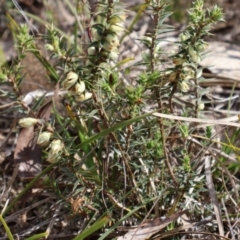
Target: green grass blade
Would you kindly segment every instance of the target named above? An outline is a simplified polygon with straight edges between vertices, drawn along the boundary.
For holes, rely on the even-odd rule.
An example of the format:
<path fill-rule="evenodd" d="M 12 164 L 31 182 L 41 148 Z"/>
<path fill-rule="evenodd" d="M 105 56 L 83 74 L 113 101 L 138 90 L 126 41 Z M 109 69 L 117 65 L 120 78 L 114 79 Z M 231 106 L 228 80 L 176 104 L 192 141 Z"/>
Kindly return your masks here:
<path fill-rule="evenodd" d="M 136 15 L 132 21 L 126 32 L 121 38 L 120 42 L 122 42 L 127 35 L 132 32 L 134 26 L 138 21 L 148 6 L 148 5 L 150 5 L 145 3 L 141 5 Z"/>
<path fill-rule="evenodd" d="M 13 207 L 26 192 L 31 188 L 32 188 L 33 185 L 43 176 L 49 171 L 53 168 L 52 167 L 57 163 L 54 163 L 50 165 L 45 169 L 36 177 L 26 186 L 23 190 L 11 203 L 3 213 L 2 216 L 3 216 Z"/>
<path fill-rule="evenodd" d="M 113 126 L 107 129 L 106 129 L 99 133 L 91 137 L 79 145 L 80 148 L 82 148 L 86 145 L 87 145 L 96 140 L 100 138 L 104 137 L 110 133 L 122 128 L 129 125 L 146 117 L 152 115 L 155 111 L 148 113 L 131 119 L 124 121 Z"/>
<path fill-rule="evenodd" d="M 43 233 L 37 234 L 26 239 L 27 240 L 34 240 L 47 237 L 48 235 L 49 234 L 45 232 Z"/>
<path fill-rule="evenodd" d="M 9 240 L 14 240 L 13 236 L 7 224 L 1 214 L 0 217 L 0 221 L 4 227 L 4 229 L 5 229 Z"/>
<path fill-rule="evenodd" d="M 80 235 L 76 236 L 73 240 L 82 240 L 84 239 L 96 231 L 100 229 L 109 222 L 110 218 L 107 216 L 104 217 L 97 221 L 89 228 L 84 230 Z"/>

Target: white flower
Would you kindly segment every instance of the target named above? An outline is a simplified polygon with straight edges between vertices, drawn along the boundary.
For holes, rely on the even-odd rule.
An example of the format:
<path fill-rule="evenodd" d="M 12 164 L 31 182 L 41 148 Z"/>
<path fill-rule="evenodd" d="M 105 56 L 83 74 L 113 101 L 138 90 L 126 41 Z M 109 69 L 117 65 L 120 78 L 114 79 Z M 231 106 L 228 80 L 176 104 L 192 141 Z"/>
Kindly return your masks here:
<path fill-rule="evenodd" d="M 86 92 L 82 94 L 81 95 L 76 97 L 76 100 L 80 102 L 86 101 L 87 100 L 91 98 L 92 97 L 92 93 L 88 92 Z"/>
<path fill-rule="evenodd" d="M 182 42 L 183 42 L 189 39 L 190 35 L 185 33 L 185 35 L 183 32 L 181 35 L 180 33 L 180 38 Z"/>
<path fill-rule="evenodd" d="M 105 41 L 103 45 L 104 46 L 102 46 L 105 51 L 109 52 L 113 49 L 114 45 L 113 47 L 109 42 Z"/>
<path fill-rule="evenodd" d="M 85 90 L 86 86 L 85 88 L 85 82 L 83 81 L 81 81 L 75 85 L 75 91 L 77 95 L 78 95 L 82 94 Z"/>
<path fill-rule="evenodd" d="M 117 35 L 115 34 L 108 34 L 105 39 L 106 39 L 106 40 L 112 47 L 116 47 L 119 46 L 119 40 Z"/>
<path fill-rule="evenodd" d="M 108 68 L 108 64 L 105 62 L 103 62 L 99 64 L 99 69 L 107 69 Z"/>
<path fill-rule="evenodd" d="M 117 49 L 113 49 L 109 54 L 109 58 L 113 60 L 116 60 L 118 58 L 119 54 L 118 50 Z"/>
<path fill-rule="evenodd" d="M 203 43 L 199 43 L 196 45 L 196 49 L 197 51 L 201 52 L 205 51 L 208 47 L 208 44 L 204 42 Z"/>
<path fill-rule="evenodd" d="M 24 118 L 20 119 L 18 123 L 21 127 L 26 128 L 31 127 L 35 125 L 39 122 L 39 120 L 35 118 L 27 117 L 29 118 Z"/>
<path fill-rule="evenodd" d="M 184 77 L 184 81 L 186 82 L 194 78 L 193 77 L 192 75 L 187 75 L 185 76 Z"/>
<path fill-rule="evenodd" d="M 62 144 L 61 140 L 53 140 L 50 145 L 49 148 L 50 146 L 49 154 L 48 152 L 48 157 L 47 161 L 49 161 L 51 163 L 57 162 L 59 160 L 59 156 L 60 156 L 63 150 L 63 142 Z"/>
<path fill-rule="evenodd" d="M 108 31 L 109 30 L 117 34 L 119 34 L 124 30 L 123 23 L 118 23 L 114 24 L 110 24 L 110 26 L 108 27 Z"/>
<path fill-rule="evenodd" d="M 189 49 L 189 54 L 191 58 L 195 63 L 199 63 L 201 60 L 201 58 L 199 54 L 195 51 L 191 45 L 189 45 L 188 51 Z"/>
<path fill-rule="evenodd" d="M 63 81 L 62 83 L 62 87 L 66 89 L 69 89 L 77 82 L 78 78 L 78 74 L 77 74 L 74 72 L 69 72 L 66 77 Z"/>
<path fill-rule="evenodd" d="M 202 75 L 203 69 L 198 69 L 197 74 L 197 78 L 200 78 Z"/>
<path fill-rule="evenodd" d="M 187 82 L 183 81 L 180 83 L 180 88 L 182 92 L 188 92 L 189 90 L 189 84 L 188 86 Z"/>
<path fill-rule="evenodd" d="M 96 48 L 92 46 L 93 47 L 89 47 L 88 50 L 88 55 L 92 55 L 96 54 Z"/>
<path fill-rule="evenodd" d="M 38 138 L 37 143 L 38 145 L 42 146 L 46 146 L 49 142 L 52 135 L 52 133 L 50 132 L 44 131 L 46 132 L 41 132 Z"/>
<path fill-rule="evenodd" d="M 201 103 L 198 104 L 198 110 L 201 110 L 199 111 L 204 110 L 205 106 L 205 104 L 201 102 Z"/>
<path fill-rule="evenodd" d="M 45 48 L 50 51 L 54 51 L 54 46 L 50 44 L 45 44 Z"/>
<path fill-rule="evenodd" d="M 82 81 L 78 82 L 80 83 L 76 83 L 74 87 L 67 91 L 72 95 L 80 95 L 84 92 L 86 87 L 85 88 L 85 83 Z"/>
<path fill-rule="evenodd" d="M 121 15 L 117 14 L 119 15 L 113 16 L 111 17 L 109 22 L 113 24 L 121 23 L 122 22 L 126 19 L 127 15 L 125 14 L 119 14 Z"/>

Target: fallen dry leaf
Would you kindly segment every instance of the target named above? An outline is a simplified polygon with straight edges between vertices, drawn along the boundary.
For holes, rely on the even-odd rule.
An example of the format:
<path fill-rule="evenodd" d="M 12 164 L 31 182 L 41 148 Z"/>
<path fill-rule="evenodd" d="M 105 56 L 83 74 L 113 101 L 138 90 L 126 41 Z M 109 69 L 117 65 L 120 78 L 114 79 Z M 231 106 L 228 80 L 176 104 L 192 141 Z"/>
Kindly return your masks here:
<path fill-rule="evenodd" d="M 155 234 L 164 228 L 170 223 L 178 218 L 185 213 L 184 211 L 182 212 L 176 213 L 170 216 L 165 218 L 166 219 L 159 218 L 151 220 L 137 226 L 136 227 L 136 228 L 130 230 L 123 236 L 118 237 L 117 240 L 143 240 L 148 239 L 154 234 Z"/>
<path fill-rule="evenodd" d="M 34 127 L 30 127 L 28 128 L 24 128 L 20 131 L 15 150 L 14 155 L 15 164 L 19 164 L 19 171 L 18 173 L 21 178 L 25 179 L 29 179 L 33 178 L 39 174 L 42 170 L 42 160 L 41 156 L 42 152 L 42 148 L 36 144 L 38 136 L 39 135 L 35 134 Z M 57 83 L 54 93 L 53 100 L 51 100 L 44 105 L 38 110 L 37 117 L 38 119 L 42 119 L 46 121 L 50 119 L 51 112 L 53 107 L 53 101 L 56 103 L 59 99 L 59 83 Z"/>
<path fill-rule="evenodd" d="M 30 127 L 28 128 L 24 128 L 20 131 L 15 150 L 14 155 L 15 164 L 19 164 L 19 171 L 18 173 L 21 178 L 28 179 L 33 178 L 40 173 L 42 169 L 41 158 L 41 147 L 37 145 L 36 146 L 37 136 L 34 136 L 34 127 Z"/>
<path fill-rule="evenodd" d="M 29 179 L 33 178 L 37 175 L 42 171 L 42 161 L 41 157 L 42 151 L 41 147 L 36 144 L 38 136 L 35 134 L 34 127 L 30 127 L 28 128 L 24 128 L 20 131 L 15 150 L 14 155 L 15 164 L 19 164 L 19 176 L 24 179 Z M 45 105 L 40 108 L 37 114 L 37 118 L 46 120 L 47 121 L 49 120 L 51 112 L 53 107 L 53 103 L 52 100 L 48 102 Z M 59 87 L 57 84 L 55 92 L 56 91 L 54 95 L 54 99 L 55 101 L 59 98 L 57 96 L 59 91 Z"/>

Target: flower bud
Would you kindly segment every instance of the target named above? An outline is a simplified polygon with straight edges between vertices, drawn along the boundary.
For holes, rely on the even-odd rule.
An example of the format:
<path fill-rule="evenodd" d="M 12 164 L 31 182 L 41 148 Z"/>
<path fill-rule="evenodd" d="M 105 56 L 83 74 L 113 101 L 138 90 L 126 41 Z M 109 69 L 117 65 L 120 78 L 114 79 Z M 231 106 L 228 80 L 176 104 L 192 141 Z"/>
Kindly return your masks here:
<path fill-rule="evenodd" d="M 85 86 L 85 82 L 83 81 L 81 81 L 75 85 L 75 91 L 77 95 L 80 95 L 84 92 L 86 87 Z"/>
<path fill-rule="evenodd" d="M 41 146 L 45 146 L 49 143 L 50 137 L 51 139 L 52 134 L 53 133 L 49 132 L 44 131 L 46 132 L 41 132 L 38 138 L 37 143 L 37 144 Z"/>
<path fill-rule="evenodd" d="M 194 50 L 192 46 L 189 46 L 189 54 L 191 58 L 195 63 L 199 63 L 201 60 L 201 58 L 199 54 Z"/>
<path fill-rule="evenodd" d="M 193 77 L 190 73 L 189 75 L 185 75 L 183 79 L 184 79 L 185 83 L 186 82 L 190 80 L 194 78 Z"/>
<path fill-rule="evenodd" d="M 48 152 L 48 157 L 47 161 L 49 161 L 51 163 L 57 162 L 61 153 L 63 149 L 63 142 L 62 144 L 61 140 L 53 140 L 49 147 L 50 147 L 49 154 Z"/>
<path fill-rule="evenodd" d="M 75 84 L 75 86 L 68 90 L 68 93 L 72 95 L 81 95 L 85 90 L 85 83 L 83 81 L 79 81 L 81 82 Z"/>
<path fill-rule="evenodd" d="M 189 39 L 190 36 L 188 36 L 190 35 L 185 33 L 185 35 L 183 32 L 181 35 L 180 33 L 180 38 L 182 42 L 183 42 Z"/>
<path fill-rule="evenodd" d="M 24 118 L 20 119 L 18 123 L 21 127 L 26 128 L 31 127 L 35 125 L 39 122 L 39 120 L 35 118 L 27 117 L 29 118 Z"/>
<path fill-rule="evenodd" d="M 109 30 L 117 34 L 121 33 L 124 29 L 123 24 L 124 23 L 118 23 L 116 24 L 111 24 L 108 29 Z"/>
<path fill-rule="evenodd" d="M 56 153 L 62 149 L 62 144 L 61 140 L 57 139 L 58 140 L 53 140 L 50 145 L 50 151 L 52 151 L 52 153 Z"/>
<path fill-rule="evenodd" d="M 62 86 L 63 88 L 68 89 L 70 88 L 77 82 L 78 78 L 78 74 L 77 74 L 74 72 L 69 72 L 64 80 L 63 79 Z"/>
<path fill-rule="evenodd" d="M 200 78 L 202 75 L 203 69 L 201 68 L 202 69 L 198 69 L 197 72 L 197 76 L 195 77 Z"/>
<path fill-rule="evenodd" d="M 54 46 L 50 44 L 45 44 L 45 48 L 50 51 L 52 51 L 50 52 L 54 51 Z"/>
<path fill-rule="evenodd" d="M 204 42 L 203 43 L 199 43 L 196 45 L 196 49 L 197 51 L 201 52 L 205 51 L 208 47 L 208 44 Z"/>
<path fill-rule="evenodd" d="M 115 34 L 108 34 L 105 39 L 106 39 L 106 40 L 111 46 L 115 47 L 119 46 L 119 40 L 117 35 Z"/>
<path fill-rule="evenodd" d="M 187 82 L 183 81 L 180 83 L 180 90 L 183 92 L 188 92 L 189 90 L 189 84 L 188 86 Z"/>
<path fill-rule="evenodd" d="M 108 42 L 106 40 L 102 46 L 105 51 L 110 52 L 113 48 L 113 46 Z"/>
<path fill-rule="evenodd" d="M 76 100 L 80 102 L 86 101 L 87 100 L 91 98 L 92 97 L 92 93 L 88 92 L 86 92 L 82 94 L 81 95 L 76 97 Z"/>
<path fill-rule="evenodd" d="M 118 58 L 119 54 L 118 50 L 116 49 L 112 50 L 109 54 L 109 58 L 112 60 L 116 60 Z"/>
<path fill-rule="evenodd" d="M 105 62 L 101 62 L 98 67 L 101 69 L 107 69 L 108 68 L 108 64 Z"/>
<path fill-rule="evenodd" d="M 199 111 L 204 110 L 205 106 L 205 104 L 201 102 L 201 103 L 198 104 L 198 110 L 201 110 Z"/>
<path fill-rule="evenodd" d="M 92 46 L 93 47 L 89 47 L 88 50 L 88 55 L 92 55 L 96 54 L 96 48 Z"/>
<path fill-rule="evenodd" d="M 188 66 L 184 66 L 182 69 L 182 71 L 188 74 L 189 75 L 190 75 L 194 76 L 195 74 L 194 70 L 190 67 Z"/>
<path fill-rule="evenodd" d="M 115 24 L 120 23 L 124 21 L 126 19 L 127 15 L 123 14 L 121 15 L 112 16 L 109 21 L 110 23 Z"/>

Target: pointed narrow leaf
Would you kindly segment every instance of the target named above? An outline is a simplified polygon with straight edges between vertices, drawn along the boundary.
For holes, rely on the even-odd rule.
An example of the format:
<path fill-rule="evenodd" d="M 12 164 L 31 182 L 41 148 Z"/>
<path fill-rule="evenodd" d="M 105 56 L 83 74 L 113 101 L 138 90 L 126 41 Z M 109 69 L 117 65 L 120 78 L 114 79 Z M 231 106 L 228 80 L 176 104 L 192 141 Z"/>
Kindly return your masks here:
<path fill-rule="evenodd" d="M 82 148 L 86 145 L 87 145 L 92 142 L 100 138 L 104 137 L 110 133 L 122 128 L 129 125 L 146 117 L 152 115 L 155 111 L 148 113 L 141 116 L 136 117 L 122 122 L 115 125 L 107 129 L 106 129 L 99 133 L 91 137 L 79 145 L 80 148 Z"/>
<path fill-rule="evenodd" d="M 109 222 L 110 218 L 107 216 L 106 216 L 101 219 L 97 221 L 89 228 L 84 230 L 80 235 L 76 236 L 73 240 L 82 240 L 89 236 L 93 233 L 100 229 L 101 228 Z"/>

